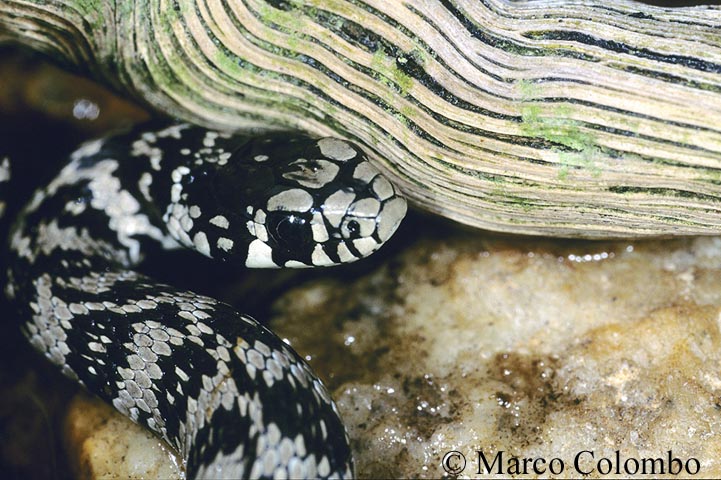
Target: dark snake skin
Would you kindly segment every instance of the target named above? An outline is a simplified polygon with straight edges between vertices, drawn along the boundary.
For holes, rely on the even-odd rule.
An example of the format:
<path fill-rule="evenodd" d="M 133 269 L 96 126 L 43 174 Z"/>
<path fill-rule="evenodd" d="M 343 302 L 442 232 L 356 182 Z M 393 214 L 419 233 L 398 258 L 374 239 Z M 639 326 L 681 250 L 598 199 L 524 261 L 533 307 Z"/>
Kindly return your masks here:
<path fill-rule="evenodd" d="M 186 459 L 188 478 L 274 478 L 352 477 L 353 465 L 346 432 L 326 389 L 301 358 L 277 336 L 251 318 L 214 299 L 158 283 L 133 270 L 153 244 L 169 248 L 186 246 L 221 262 L 250 267 L 314 267 L 350 262 L 376 251 L 394 232 L 406 211 L 406 203 L 354 145 L 335 139 L 316 140 L 288 134 L 250 139 L 182 124 L 93 141 L 82 146 L 50 184 L 38 190 L 14 222 L 9 238 L 9 263 L 4 290 L 30 343 L 69 376 L 131 418 L 159 434 Z M 10 177 L 9 161 L 0 157 L 0 216 L 5 209 L 3 190 Z"/>

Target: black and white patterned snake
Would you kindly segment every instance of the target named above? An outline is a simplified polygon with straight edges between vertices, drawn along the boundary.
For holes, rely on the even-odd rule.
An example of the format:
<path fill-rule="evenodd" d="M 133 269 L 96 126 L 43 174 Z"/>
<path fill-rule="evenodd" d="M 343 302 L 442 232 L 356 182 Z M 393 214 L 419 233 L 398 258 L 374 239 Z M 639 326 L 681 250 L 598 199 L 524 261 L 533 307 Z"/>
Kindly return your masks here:
<path fill-rule="evenodd" d="M 134 270 L 152 248 L 189 247 L 215 260 L 245 267 L 316 267 L 355 261 L 374 252 L 393 234 L 406 212 L 406 202 L 354 144 L 334 138 L 314 139 L 293 134 L 253 137 L 237 136 L 186 125 L 172 125 L 141 130 L 85 143 L 47 186 L 39 188 L 13 221 L 6 247 L 8 260 L 4 290 L 30 343 L 69 376 L 134 420 L 160 435 L 186 459 L 188 478 L 274 478 L 352 477 L 353 465 L 347 434 L 326 388 L 296 352 L 264 326 L 220 301 L 159 283 Z M 9 159 L 0 157 L 0 217 L 9 198 L 1 198 L 11 177 Z"/>

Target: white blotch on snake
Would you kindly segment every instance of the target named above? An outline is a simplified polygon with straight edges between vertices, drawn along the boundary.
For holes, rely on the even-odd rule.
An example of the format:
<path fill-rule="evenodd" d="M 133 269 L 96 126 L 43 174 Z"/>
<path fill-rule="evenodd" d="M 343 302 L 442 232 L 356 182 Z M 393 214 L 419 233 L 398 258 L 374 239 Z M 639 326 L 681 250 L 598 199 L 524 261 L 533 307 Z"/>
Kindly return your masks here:
<path fill-rule="evenodd" d="M 342 161 L 354 158 L 357 154 L 356 150 L 351 147 L 347 142 L 334 138 L 324 138 L 319 140 L 317 144 L 323 155 L 333 159 Z"/>
<path fill-rule="evenodd" d="M 229 226 L 229 222 L 225 216 L 221 215 L 217 215 L 215 216 L 209 220 L 209 224 L 210 223 L 220 228 L 227 229 Z"/>

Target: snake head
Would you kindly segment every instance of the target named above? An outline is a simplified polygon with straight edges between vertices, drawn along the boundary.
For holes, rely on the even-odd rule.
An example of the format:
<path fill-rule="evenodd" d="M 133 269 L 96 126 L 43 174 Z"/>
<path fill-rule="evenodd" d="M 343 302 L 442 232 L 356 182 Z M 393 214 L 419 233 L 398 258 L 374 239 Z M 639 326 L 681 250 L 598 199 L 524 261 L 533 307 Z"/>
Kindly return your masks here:
<path fill-rule="evenodd" d="M 395 232 L 406 212 L 406 202 L 387 179 L 367 159 L 360 149 L 348 142 L 333 138 L 313 139 L 302 137 L 294 137 L 285 141 L 282 151 L 269 154 L 254 152 L 250 157 L 256 162 L 272 162 L 274 184 L 262 196 L 267 200 L 254 209 L 251 229 L 256 235 L 249 245 L 246 266 L 316 267 L 349 263 L 369 255 L 381 247 Z M 270 147 L 272 142 L 267 139 L 259 146 Z"/>
<path fill-rule="evenodd" d="M 209 210 L 219 213 L 203 228 L 210 256 L 249 267 L 305 267 L 328 266 L 351 262 L 370 255 L 384 244 L 395 231 L 406 212 L 407 204 L 392 185 L 354 144 L 335 138 L 314 139 L 294 134 L 275 134 L 227 144 L 230 154 L 223 157 L 228 161 L 216 162 L 204 175 L 193 175 L 195 185 L 184 185 L 184 192 L 193 193 L 202 177 L 209 179 L 199 197 L 212 197 L 214 206 L 203 211 L 204 215 Z M 199 217 L 194 226 L 201 227 Z"/>

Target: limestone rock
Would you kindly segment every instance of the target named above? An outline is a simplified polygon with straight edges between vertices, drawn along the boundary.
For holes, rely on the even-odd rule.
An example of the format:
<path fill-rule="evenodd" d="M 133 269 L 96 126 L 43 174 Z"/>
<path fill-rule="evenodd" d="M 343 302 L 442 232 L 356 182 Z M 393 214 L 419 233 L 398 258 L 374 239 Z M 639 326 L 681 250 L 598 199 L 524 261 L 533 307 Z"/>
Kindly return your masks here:
<path fill-rule="evenodd" d="M 71 467 L 78 479 L 137 478 L 157 479 L 184 478 L 178 458 L 167 445 L 149 432 L 119 414 L 109 406 L 99 400 L 80 393 L 73 400 L 69 406 L 65 424 L 66 443 L 71 462 Z"/>
<path fill-rule="evenodd" d="M 719 394 L 721 390 L 721 290 L 721 239 L 618 243 L 550 242 L 533 239 L 511 239 L 466 234 L 423 239 L 396 258 L 348 286 L 320 280 L 293 291 L 281 300 L 275 328 L 285 333 L 299 351 L 313 353 L 336 389 L 334 394 L 353 440 L 358 473 L 362 477 L 438 477 L 444 474 L 440 464 L 446 452 L 459 450 L 468 461 L 465 473 L 473 478 L 479 473 L 478 450 L 491 462 L 500 450 L 507 457 L 560 458 L 565 464 L 565 477 L 579 477 L 573 466 L 575 456 L 586 449 L 594 454 L 581 454 L 579 467 L 589 472 L 603 456 L 614 460 L 617 449 L 623 460 L 666 457 L 668 450 L 684 461 L 697 458 L 703 477 L 721 476 L 721 444 L 715 432 L 721 428 Z M 333 342 L 338 363 L 325 362 L 318 337 Z M 326 326 L 307 331 L 311 318 Z"/>
<path fill-rule="evenodd" d="M 457 231 L 443 238 L 428 232 L 454 229 L 445 224 L 424 227 L 417 224 L 405 226 L 406 239 L 396 241 L 384 259 L 315 278 L 288 292 L 275 303 L 271 326 L 307 358 L 332 389 L 351 436 L 359 477 L 439 477 L 445 475 L 441 464 L 445 454 L 453 449 L 466 456 L 467 466 L 461 476 L 478 477 L 478 449 L 490 462 L 503 450 L 504 474 L 511 456 L 562 460 L 566 477 L 578 477 L 573 460 L 583 450 L 578 467 L 599 478 L 597 462 L 605 457 L 614 462 L 617 449 L 622 463 L 627 459 L 667 458 L 667 450 L 694 469 L 697 459 L 701 477 L 720 477 L 721 442 L 715 432 L 721 430 L 721 333 L 721 238 L 644 242 L 553 242 L 536 239 L 513 239 Z M 422 238 L 395 256 L 393 251 L 421 230 Z M 115 443 L 134 441 L 113 435 Z"/>

